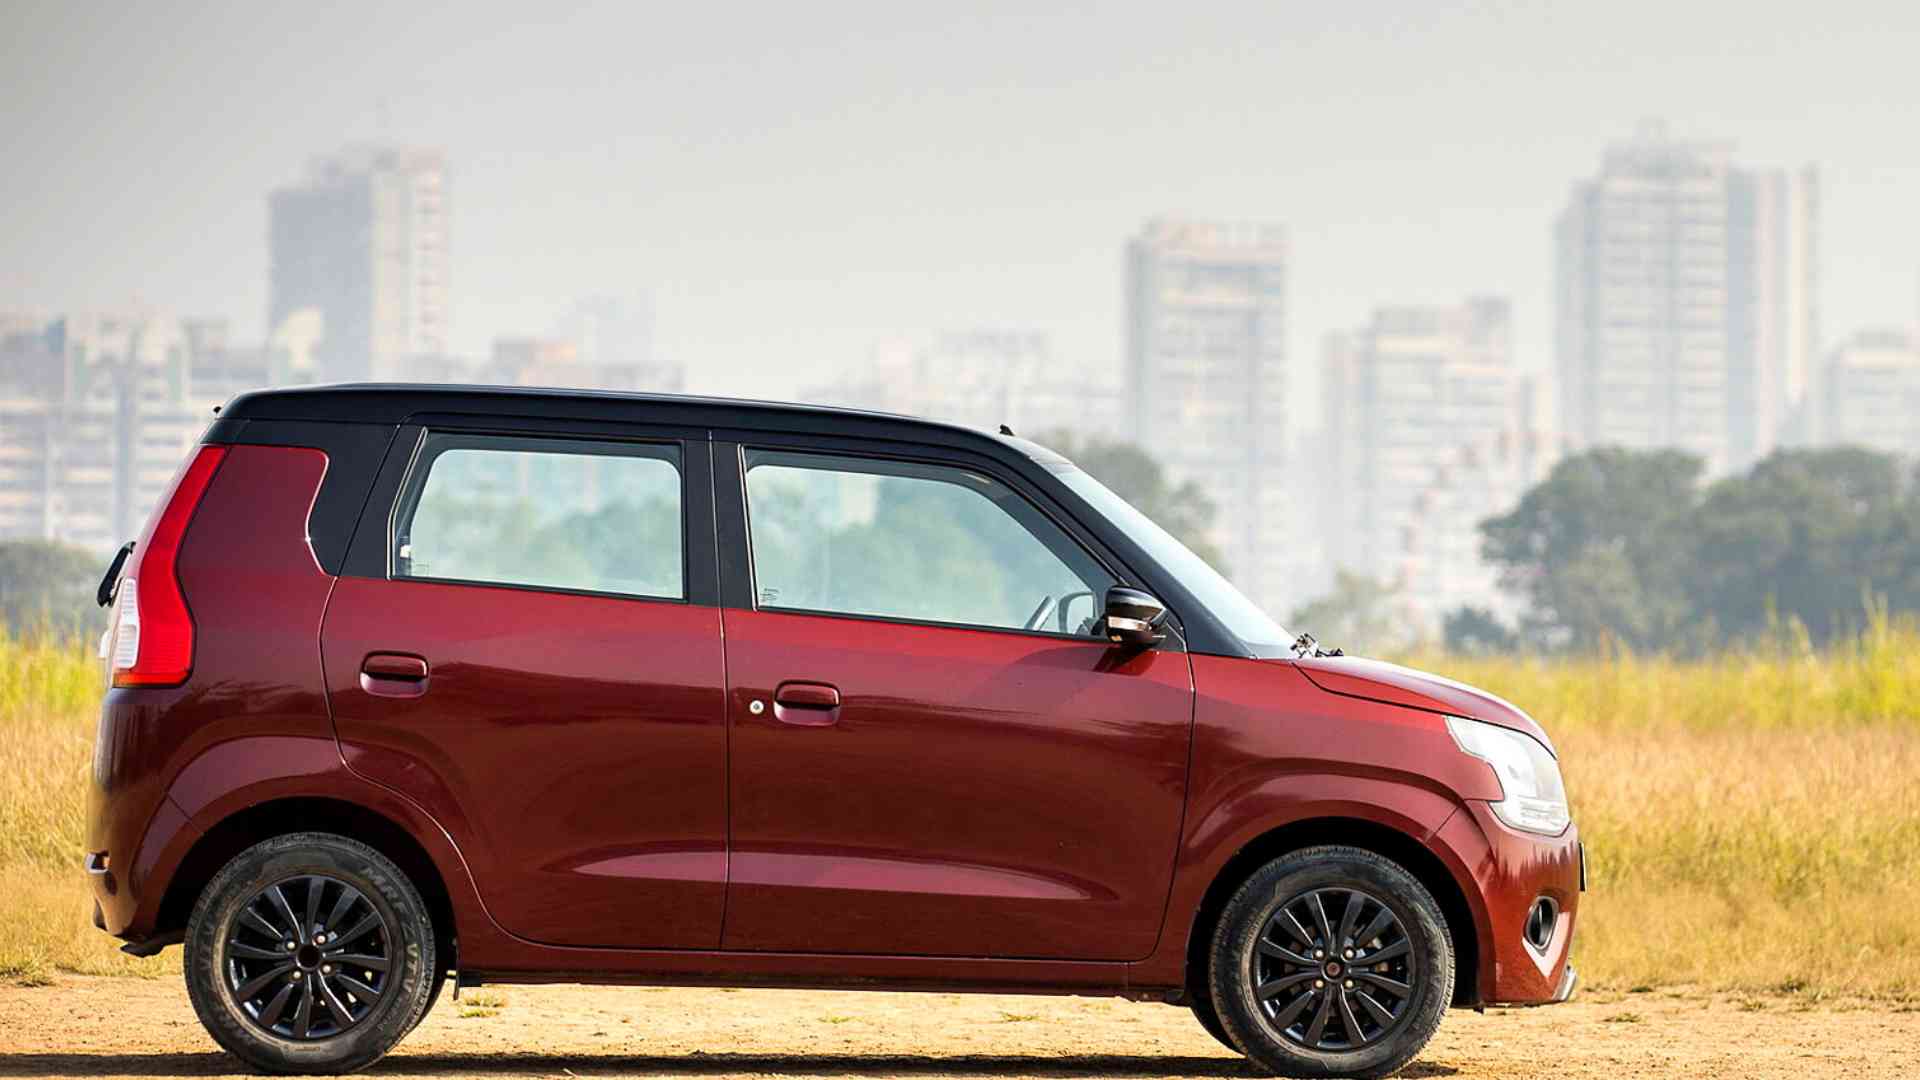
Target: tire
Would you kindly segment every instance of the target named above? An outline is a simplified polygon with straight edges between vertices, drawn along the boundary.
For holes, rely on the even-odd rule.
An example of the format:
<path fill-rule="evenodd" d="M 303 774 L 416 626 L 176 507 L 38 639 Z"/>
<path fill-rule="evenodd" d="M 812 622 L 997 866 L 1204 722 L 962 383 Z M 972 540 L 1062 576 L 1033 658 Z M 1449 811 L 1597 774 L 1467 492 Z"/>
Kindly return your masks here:
<path fill-rule="evenodd" d="M 430 1013 L 452 977 L 443 972 L 436 977 L 429 977 L 430 988 L 424 1005 L 419 1015 L 408 1029 L 407 1034 L 419 1026 Z"/>
<path fill-rule="evenodd" d="M 240 853 L 215 875 L 196 902 L 185 939 L 185 979 L 194 1009 L 216 1042 L 256 1072 L 334 1074 L 364 1069 L 391 1050 L 425 1014 L 441 973 L 436 966 L 434 929 L 425 904 L 412 882 L 388 859 L 365 844 L 330 833 L 296 833 L 267 840 Z"/>
<path fill-rule="evenodd" d="M 1198 993 L 1191 995 L 1190 1007 L 1201 1027 L 1216 1040 L 1235 1054 L 1245 1053 L 1234 1043 L 1221 1022 L 1212 1000 L 1210 989 L 1203 985 Z"/>
<path fill-rule="evenodd" d="M 1371 1078 L 1386 1077 L 1410 1062 L 1430 1040 L 1453 997 L 1454 957 L 1444 915 L 1426 888 L 1402 867 L 1372 852 L 1344 846 L 1319 846 L 1291 853 L 1255 871 L 1226 905 L 1214 933 L 1209 976 L 1214 1006 L 1229 1037 L 1257 1066 L 1281 1076 Z"/>

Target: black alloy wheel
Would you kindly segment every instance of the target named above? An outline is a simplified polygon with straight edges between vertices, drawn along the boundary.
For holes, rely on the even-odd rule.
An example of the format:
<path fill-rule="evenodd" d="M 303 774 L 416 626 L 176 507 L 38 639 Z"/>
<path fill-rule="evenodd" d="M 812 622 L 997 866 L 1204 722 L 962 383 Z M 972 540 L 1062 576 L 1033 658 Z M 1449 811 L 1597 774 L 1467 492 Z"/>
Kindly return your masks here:
<path fill-rule="evenodd" d="M 196 1012 L 215 1041 L 254 1070 L 275 1073 L 338 1074 L 364 1068 L 388 1052 L 421 1020 L 444 973 L 438 966 L 434 922 L 417 886 L 388 857 L 364 843 L 336 834 L 305 831 L 267 839 L 237 854 L 203 888 L 188 923 L 184 959 L 186 985 Z"/>
<path fill-rule="evenodd" d="M 386 992 L 392 964 L 392 935 L 380 910 L 351 884 L 325 875 L 307 874 L 276 882 L 257 892 L 241 909 L 223 949 L 226 987 L 241 1011 L 256 1025 L 274 1035 L 301 1041 L 332 1038 L 365 1019 Z"/>
<path fill-rule="evenodd" d="M 1214 1009 L 1229 1039 L 1259 1067 L 1281 1075 L 1358 1078 L 1386 1077 L 1412 1060 L 1432 1037 L 1453 997 L 1456 963 L 1444 913 L 1421 881 L 1395 862 L 1363 848 L 1327 845 L 1290 852 L 1255 870 L 1227 902 L 1213 930 L 1208 976 Z"/>
<path fill-rule="evenodd" d="M 1265 1021 L 1286 1040 L 1312 1051 L 1341 1051 L 1357 1049 L 1391 1034 L 1406 1020 L 1421 976 L 1408 934 L 1390 907 L 1362 889 L 1322 888 L 1297 894 L 1274 909 L 1252 958 L 1252 981 Z"/>

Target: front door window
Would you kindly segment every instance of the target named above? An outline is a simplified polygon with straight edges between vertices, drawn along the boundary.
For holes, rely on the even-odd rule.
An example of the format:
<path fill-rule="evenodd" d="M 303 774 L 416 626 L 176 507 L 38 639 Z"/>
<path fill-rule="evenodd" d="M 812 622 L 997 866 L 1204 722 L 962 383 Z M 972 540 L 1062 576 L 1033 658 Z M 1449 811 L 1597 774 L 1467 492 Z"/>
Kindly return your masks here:
<path fill-rule="evenodd" d="M 754 452 L 748 457 L 747 490 L 756 602 L 759 608 L 1082 636 L 1090 635 L 1103 595 L 1115 578 L 1021 495 L 989 476 L 959 467 L 783 452 Z"/>

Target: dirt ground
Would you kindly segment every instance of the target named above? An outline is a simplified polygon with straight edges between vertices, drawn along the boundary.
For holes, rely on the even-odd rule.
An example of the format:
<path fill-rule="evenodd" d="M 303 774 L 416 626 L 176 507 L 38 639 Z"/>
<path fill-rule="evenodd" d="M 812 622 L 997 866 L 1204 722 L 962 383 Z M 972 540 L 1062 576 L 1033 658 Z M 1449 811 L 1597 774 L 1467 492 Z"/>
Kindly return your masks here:
<path fill-rule="evenodd" d="M 458 1004 L 443 997 L 435 1013 L 372 1074 L 397 1077 L 801 1076 L 1076 1077 L 1247 1076 L 1251 1071 L 1206 1036 L 1185 1009 L 1104 999 L 619 988 L 560 986 L 469 989 Z M 1811 1006 L 1792 998 L 1735 998 L 1658 991 L 1638 994 L 1592 994 L 1552 1009 L 1449 1014 L 1436 1040 L 1402 1076 L 1606 1078 L 1898 1077 L 1920 1075 L 1920 1009 L 1863 1004 Z M 45 986 L 0 985 L 0 1077 L 227 1076 L 237 1066 L 202 1033 L 179 981 L 62 977 Z"/>

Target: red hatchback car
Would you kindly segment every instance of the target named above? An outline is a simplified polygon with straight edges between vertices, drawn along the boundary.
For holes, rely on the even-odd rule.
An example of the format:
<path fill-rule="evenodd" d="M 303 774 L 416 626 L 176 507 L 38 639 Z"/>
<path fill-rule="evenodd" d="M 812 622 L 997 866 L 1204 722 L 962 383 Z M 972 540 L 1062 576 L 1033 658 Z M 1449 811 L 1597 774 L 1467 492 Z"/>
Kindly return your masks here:
<path fill-rule="evenodd" d="M 1028 441 L 903 418 L 787 405 L 604 393 L 417 386 L 337 386 L 242 395 L 218 417 L 142 536 L 101 586 L 116 615 L 103 647 L 111 675 L 94 758 L 88 851 L 96 923 L 141 956 L 184 942 L 187 990 L 213 1038 L 253 1068 L 336 1073 L 373 1063 L 418 1024 L 444 985 L 551 981 L 1104 994 L 1187 1005 L 1212 1035 L 1269 1070 L 1307 1076 L 1384 1076 L 1416 1056 L 1449 1006 L 1555 1003 L 1573 992 L 1569 951 L 1584 868 L 1551 742 L 1522 710 L 1468 686 L 1383 663 L 1324 654 L 1288 634 L 1179 542 L 1068 461 Z"/>

